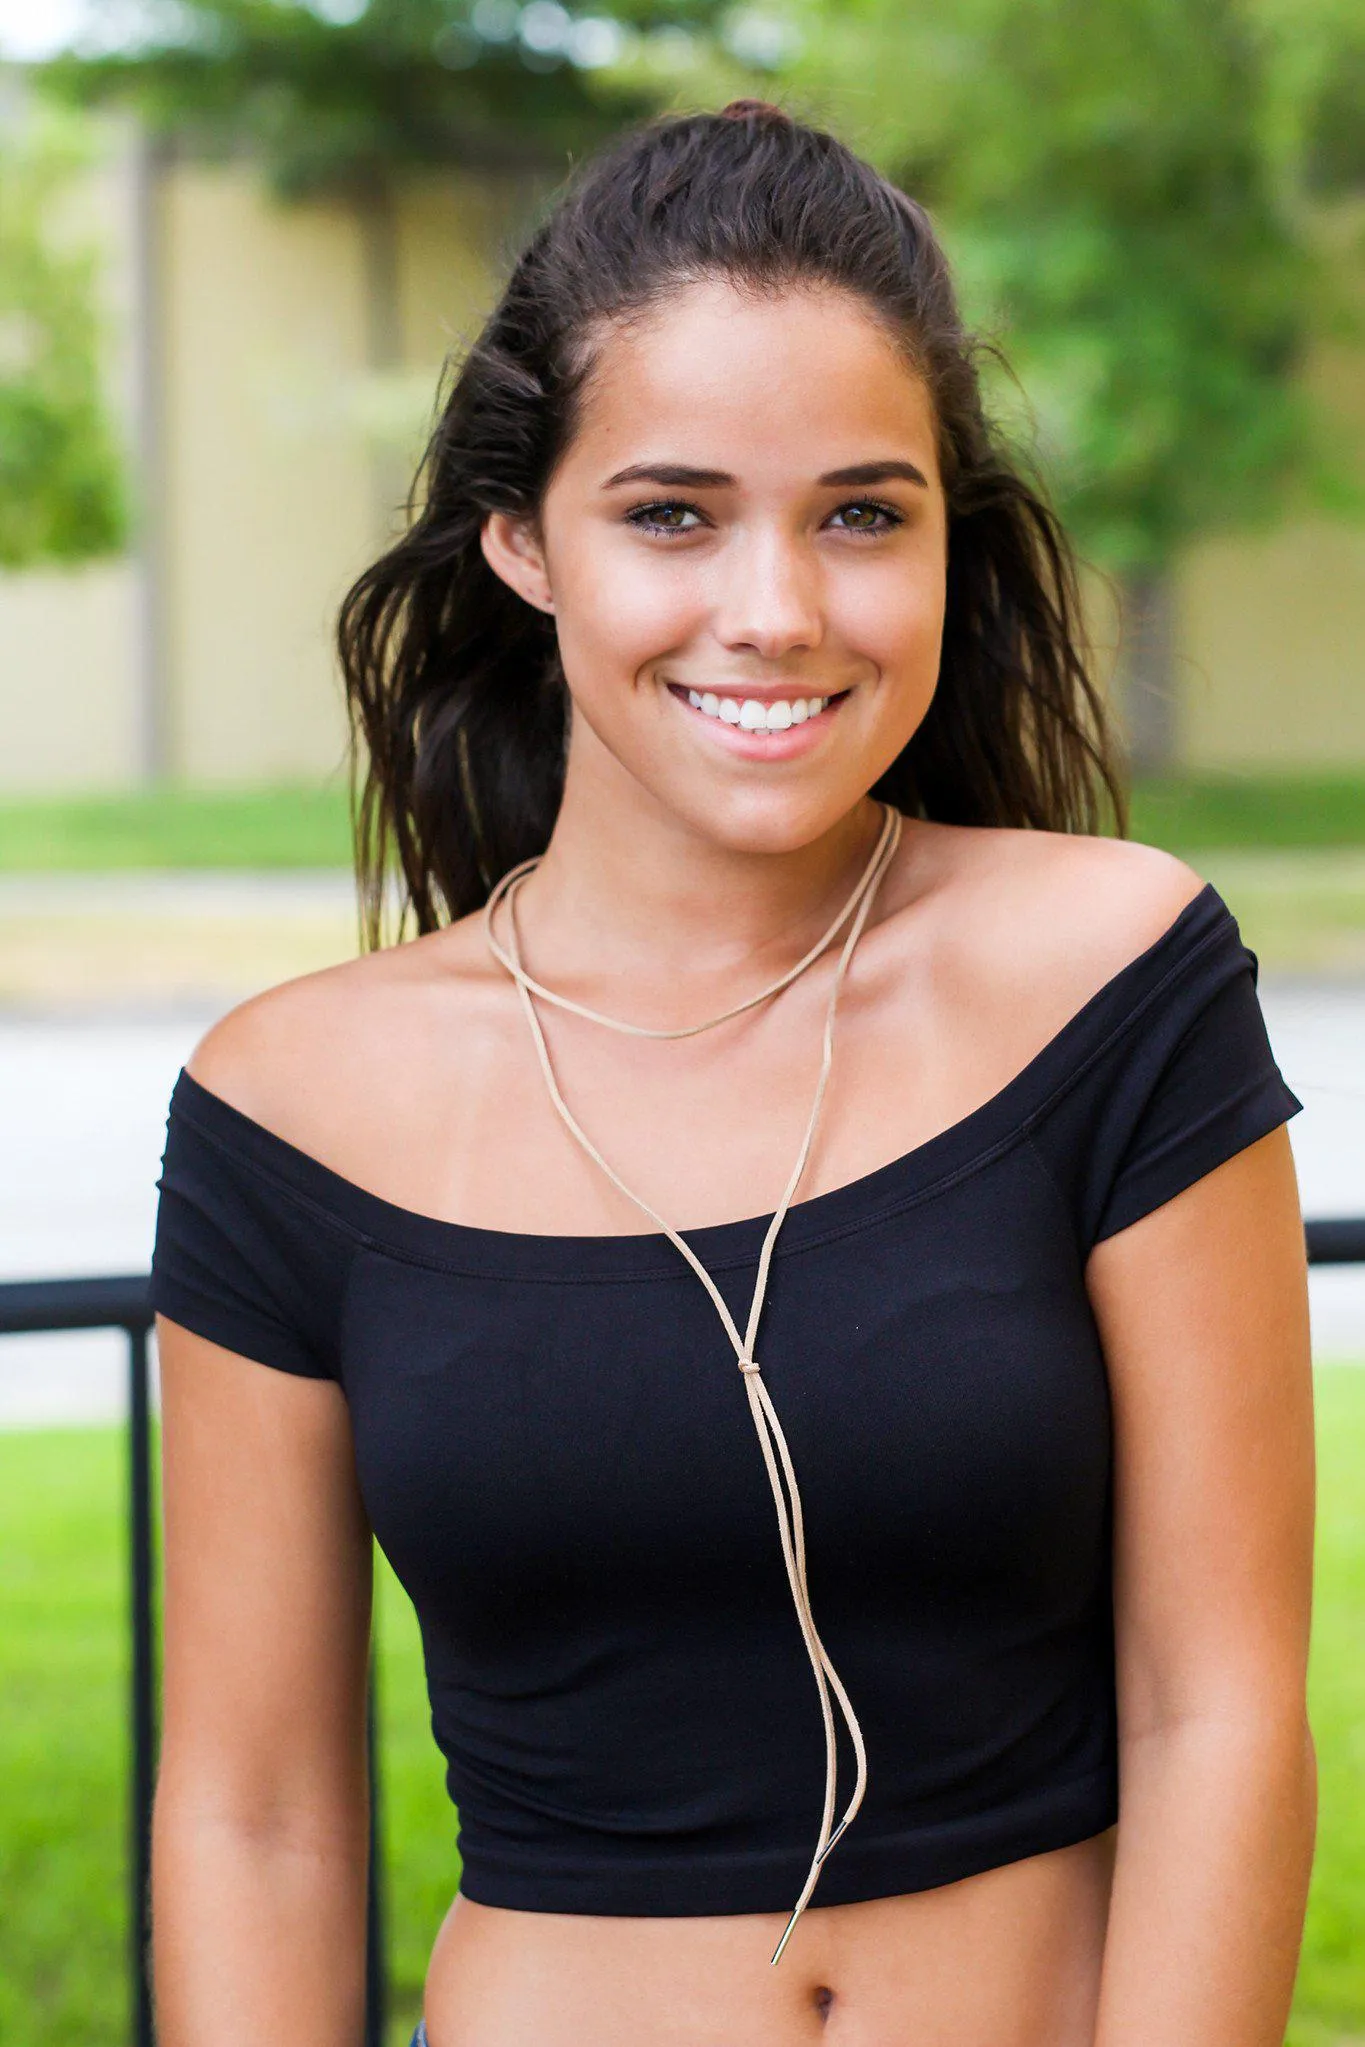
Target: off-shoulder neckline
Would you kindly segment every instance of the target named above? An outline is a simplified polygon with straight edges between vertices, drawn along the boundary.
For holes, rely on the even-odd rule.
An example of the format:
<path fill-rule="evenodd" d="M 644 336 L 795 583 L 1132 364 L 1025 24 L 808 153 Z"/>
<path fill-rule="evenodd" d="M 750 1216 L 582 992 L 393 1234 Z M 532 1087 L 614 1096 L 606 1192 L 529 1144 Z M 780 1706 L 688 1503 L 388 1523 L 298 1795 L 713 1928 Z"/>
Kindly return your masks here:
<path fill-rule="evenodd" d="M 977 1107 L 896 1157 L 840 1185 L 791 1203 L 775 1248 L 777 1257 L 812 1246 L 884 1218 L 976 1171 L 1025 1135 L 1048 1108 L 1191 960 L 1218 937 L 1238 934 L 1234 918 L 1212 882 L 1206 882 L 1153 941 L 1106 979 L 1015 1074 Z M 171 1111 L 348 1237 L 412 1262 L 484 1276 L 559 1280 L 674 1276 L 686 1267 L 661 1231 L 576 1235 L 518 1232 L 447 1220 L 394 1203 L 338 1172 L 214 1093 L 182 1066 L 171 1099 Z M 710 1271 L 753 1263 L 773 1210 L 761 1214 L 679 1231 Z M 1256 956 L 1242 946 L 1247 961 L 1256 973 Z"/>

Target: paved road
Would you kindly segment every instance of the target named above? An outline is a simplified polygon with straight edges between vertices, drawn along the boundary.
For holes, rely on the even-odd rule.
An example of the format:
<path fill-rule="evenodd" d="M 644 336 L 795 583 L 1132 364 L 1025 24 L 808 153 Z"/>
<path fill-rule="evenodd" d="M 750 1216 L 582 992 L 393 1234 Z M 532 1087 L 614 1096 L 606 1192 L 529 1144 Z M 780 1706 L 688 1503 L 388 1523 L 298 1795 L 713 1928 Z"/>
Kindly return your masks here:
<path fill-rule="evenodd" d="M 177 1070 L 210 1016 L 190 1008 L 179 1014 L 68 1022 L 0 1016 L 0 1278 L 142 1269 L 150 1253 L 166 1102 Z M 1262 1001 L 1279 1064 L 1306 1109 L 1290 1123 L 1306 1214 L 1365 1214 L 1365 986 L 1317 985 L 1262 976 Z M 118 1338 L 94 1334 L 0 1340 L 0 1426 L 114 1416 L 122 1411 L 121 1348 Z M 1312 1304 L 1317 1354 L 1365 1359 L 1365 1271 L 1344 1269 L 1312 1275 Z"/>

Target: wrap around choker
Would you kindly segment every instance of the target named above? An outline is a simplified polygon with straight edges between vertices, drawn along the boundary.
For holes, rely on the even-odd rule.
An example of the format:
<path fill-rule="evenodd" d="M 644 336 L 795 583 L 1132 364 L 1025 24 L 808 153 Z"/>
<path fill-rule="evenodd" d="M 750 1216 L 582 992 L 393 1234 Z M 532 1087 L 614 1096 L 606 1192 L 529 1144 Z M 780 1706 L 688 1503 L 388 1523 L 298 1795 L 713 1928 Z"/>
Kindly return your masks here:
<path fill-rule="evenodd" d="M 848 1696 L 816 1631 L 808 1594 L 801 1500 L 789 1448 L 753 1353 L 775 1241 L 807 1163 L 832 1062 L 834 1025 L 840 990 L 879 883 L 895 855 L 902 829 L 901 813 L 887 803 L 875 848 L 846 902 L 815 946 L 784 975 L 744 1001 L 700 1023 L 669 1029 L 652 1029 L 609 1017 L 551 991 L 528 975 L 521 964 L 515 916 L 515 893 L 543 856 L 535 856 L 508 871 L 490 893 L 482 914 L 488 949 L 514 979 L 552 1102 L 573 1137 L 622 1192 L 653 1220 L 693 1268 L 710 1295 L 735 1352 L 774 1497 L 785 1564 L 800 1627 L 819 1693 L 826 1743 L 826 1790 L 819 1837 L 807 1877 L 770 1963 L 776 1965 L 814 1889 L 825 1858 L 854 1818 L 863 1800 L 868 1777 L 864 1738 Z M 743 1337 L 716 1285 L 686 1242 L 653 1208 L 623 1182 L 577 1122 L 560 1093 L 532 995 L 619 1032 L 647 1038 L 676 1038 L 696 1034 L 749 1010 L 786 987 L 824 952 L 849 917 L 853 918 L 837 963 L 826 1010 L 819 1078 L 797 1158 L 762 1245 L 751 1306 Z M 856 1783 L 846 1811 L 832 1831 L 837 1781 L 837 1755 L 831 1689 L 840 1706 L 856 1756 Z M 494 915 L 506 898 L 509 942 L 505 949 L 494 934 Z"/>

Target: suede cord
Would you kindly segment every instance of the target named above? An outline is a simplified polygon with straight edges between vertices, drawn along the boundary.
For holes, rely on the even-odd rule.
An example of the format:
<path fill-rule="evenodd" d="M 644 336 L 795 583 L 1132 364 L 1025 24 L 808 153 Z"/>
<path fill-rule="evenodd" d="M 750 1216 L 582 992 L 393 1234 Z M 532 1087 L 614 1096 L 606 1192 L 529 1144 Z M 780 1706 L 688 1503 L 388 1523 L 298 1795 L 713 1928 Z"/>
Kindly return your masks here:
<path fill-rule="evenodd" d="M 816 1629 L 808 1592 L 803 1516 L 796 1474 L 785 1436 L 753 1353 L 775 1242 L 809 1158 L 832 1063 L 835 1021 L 840 990 L 879 883 L 895 855 L 902 828 L 901 814 L 886 803 L 879 838 L 851 894 L 820 940 L 791 970 L 748 999 L 703 1022 L 674 1029 L 651 1029 L 612 1018 L 561 996 L 532 979 L 521 964 L 514 896 L 542 856 L 521 863 L 502 877 L 486 902 L 482 924 L 491 953 L 514 979 L 553 1105 L 575 1139 L 621 1192 L 655 1222 L 697 1274 L 711 1298 L 735 1352 L 775 1502 L 783 1554 L 795 1609 L 819 1694 L 826 1744 L 826 1787 L 819 1837 L 805 1882 L 770 1962 L 776 1966 L 813 1892 L 825 1858 L 853 1820 L 864 1798 L 868 1775 L 864 1740 L 854 1709 Z M 681 1235 L 622 1180 L 578 1123 L 559 1089 L 533 995 L 604 1026 L 639 1037 L 670 1038 L 693 1035 L 747 1011 L 786 987 L 821 955 L 851 916 L 826 1006 L 819 1077 L 798 1156 L 763 1241 L 753 1296 L 743 1336 L 714 1281 Z M 856 1757 L 856 1784 L 845 1812 L 831 1832 L 837 1789 L 837 1749 L 831 1690 L 842 1712 Z M 494 933 L 494 916 L 505 899 L 510 943 L 504 948 Z"/>

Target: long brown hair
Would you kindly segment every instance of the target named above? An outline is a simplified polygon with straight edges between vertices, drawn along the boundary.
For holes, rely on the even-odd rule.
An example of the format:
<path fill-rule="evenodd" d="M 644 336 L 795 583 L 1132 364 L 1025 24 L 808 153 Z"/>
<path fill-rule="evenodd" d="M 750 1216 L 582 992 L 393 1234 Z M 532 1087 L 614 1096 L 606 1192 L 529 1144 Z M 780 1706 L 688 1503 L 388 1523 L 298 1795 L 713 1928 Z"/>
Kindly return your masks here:
<path fill-rule="evenodd" d="M 562 796 L 568 699 L 552 618 L 519 599 L 485 562 L 479 539 L 484 516 L 495 509 L 530 519 L 569 440 L 603 320 L 643 312 L 697 277 L 722 276 L 747 289 L 828 283 L 859 297 L 886 325 L 933 397 L 948 515 L 946 615 L 939 684 L 923 723 L 872 791 L 909 815 L 948 822 L 1096 832 L 1106 796 L 1119 834 L 1129 829 L 1117 740 L 1087 669 L 1074 557 L 1056 516 L 986 419 L 978 374 L 981 346 L 964 330 L 945 257 L 924 210 L 832 135 L 765 103 L 738 101 L 722 112 L 664 116 L 633 128 L 573 172 L 517 259 L 500 298 L 452 379 L 413 490 L 418 507 L 406 532 L 354 584 L 342 606 L 337 634 L 351 720 L 355 854 L 367 944 L 381 945 L 385 874 L 395 871 L 402 888 L 401 931 L 411 913 L 421 933 L 476 909 L 510 866 L 546 848 Z"/>

